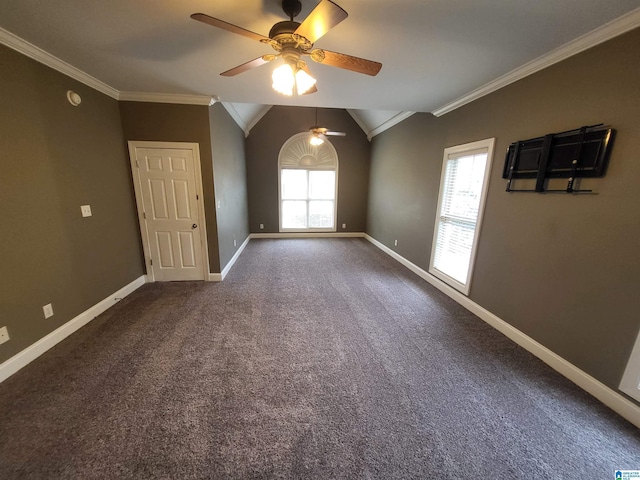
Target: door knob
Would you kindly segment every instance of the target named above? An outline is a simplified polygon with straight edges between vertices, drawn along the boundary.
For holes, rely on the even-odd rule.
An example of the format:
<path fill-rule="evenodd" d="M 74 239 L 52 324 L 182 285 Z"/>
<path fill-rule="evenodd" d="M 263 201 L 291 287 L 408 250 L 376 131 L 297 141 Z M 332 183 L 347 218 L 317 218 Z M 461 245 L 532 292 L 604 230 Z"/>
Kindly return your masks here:
<path fill-rule="evenodd" d="M 192 226 L 192 230 L 193 229 L 197 228 L 197 224 L 194 223 Z"/>

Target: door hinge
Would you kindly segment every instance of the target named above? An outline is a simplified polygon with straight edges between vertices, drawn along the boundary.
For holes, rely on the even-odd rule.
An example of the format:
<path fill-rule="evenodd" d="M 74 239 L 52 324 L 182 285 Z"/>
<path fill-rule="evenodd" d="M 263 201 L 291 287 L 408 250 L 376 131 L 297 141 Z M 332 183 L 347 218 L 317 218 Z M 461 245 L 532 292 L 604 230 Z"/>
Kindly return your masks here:
<path fill-rule="evenodd" d="M 146 219 L 147 217 L 146 216 L 146 212 L 143 212 L 143 218 Z"/>
<path fill-rule="evenodd" d="M 152 259 L 148 260 L 150 261 L 150 265 L 153 265 L 153 260 Z"/>
<path fill-rule="evenodd" d="M 199 200 L 199 196 L 200 195 L 196 194 L 196 200 Z"/>
<path fill-rule="evenodd" d="M 136 167 L 139 168 L 140 168 L 140 165 L 138 160 L 136 160 Z"/>

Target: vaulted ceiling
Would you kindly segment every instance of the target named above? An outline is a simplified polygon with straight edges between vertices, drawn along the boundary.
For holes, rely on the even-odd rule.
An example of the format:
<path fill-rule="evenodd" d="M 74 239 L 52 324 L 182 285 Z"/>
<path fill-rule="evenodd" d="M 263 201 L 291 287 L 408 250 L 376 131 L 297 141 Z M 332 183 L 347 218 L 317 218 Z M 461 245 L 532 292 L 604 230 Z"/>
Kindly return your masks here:
<path fill-rule="evenodd" d="M 97 80 L 121 99 L 203 98 L 216 96 L 248 127 L 271 105 L 290 105 L 346 108 L 369 135 L 413 112 L 443 113 L 470 98 L 492 90 L 562 58 L 640 25 L 640 0 L 417 0 L 335 0 L 350 16 L 317 41 L 314 46 L 382 62 L 382 72 L 373 77 L 308 61 L 310 70 L 317 79 L 318 93 L 289 99 L 271 90 L 271 65 L 262 66 L 234 77 L 221 77 L 219 73 L 272 51 L 268 45 L 191 20 L 190 13 L 201 12 L 266 36 L 274 23 L 286 19 L 278 0 L 132 0 L 3 0 L 0 4 L 0 42 L 11 45 L 25 41 Z M 303 0 L 298 22 L 308 15 L 319 0 Z"/>

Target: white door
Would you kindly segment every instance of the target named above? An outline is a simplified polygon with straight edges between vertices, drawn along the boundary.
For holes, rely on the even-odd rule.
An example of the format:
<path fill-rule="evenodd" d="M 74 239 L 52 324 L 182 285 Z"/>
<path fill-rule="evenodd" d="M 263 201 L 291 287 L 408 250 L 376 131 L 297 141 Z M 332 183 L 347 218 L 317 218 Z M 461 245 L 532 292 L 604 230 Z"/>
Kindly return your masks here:
<path fill-rule="evenodd" d="M 202 194 L 199 187 L 200 171 L 197 144 L 155 144 L 163 147 L 154 146 L 148 142 L 129 142 L 134 180 L 145 253 L 149 273 L 153 281 L 205 280 L 205 267 L 203 251 L 206 251 L 204 221 L 204 211 L 202 207 Z"/>

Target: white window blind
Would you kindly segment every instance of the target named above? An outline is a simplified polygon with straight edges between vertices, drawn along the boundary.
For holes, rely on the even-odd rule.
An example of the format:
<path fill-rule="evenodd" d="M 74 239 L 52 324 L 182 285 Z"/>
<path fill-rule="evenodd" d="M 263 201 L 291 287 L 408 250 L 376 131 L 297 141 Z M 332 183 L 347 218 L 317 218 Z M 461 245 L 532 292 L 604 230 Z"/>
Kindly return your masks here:
<path fill-rule="evenodd" d="M 493 139 L 445 149 L 437 215 L 430 266 L 430 272 L 467 295 L 469 289 L 469 284 L 477 240 L 477 233 L 479 229 L 480 214 L 483 206 L 490 161 L 492 153 Z"/>

